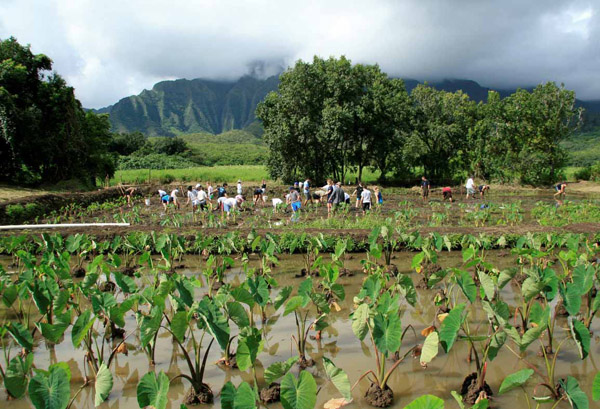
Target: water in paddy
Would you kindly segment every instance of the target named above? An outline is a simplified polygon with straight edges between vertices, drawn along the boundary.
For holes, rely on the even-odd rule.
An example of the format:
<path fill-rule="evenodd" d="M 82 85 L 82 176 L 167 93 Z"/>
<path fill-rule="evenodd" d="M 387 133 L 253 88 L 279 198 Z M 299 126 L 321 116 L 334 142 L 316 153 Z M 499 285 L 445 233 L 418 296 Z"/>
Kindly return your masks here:
<path fill-rule="evenodd" d="M 309 354 L 318 364 L 310 369 L 321 387 L 316 407 L 323 407 L 324 402 L 340 395 L 326 378 L 320 357 L 326 356 L 346 371 L 352 384 L 368 369 L 375 369 L 375 359 L 370 342 L 362 343 L 354 336 L 348 316 L 353 307 L 352 298 L 359 291 L 364 275 L 360 270 L 361 254 L 353 254 L 351 259 L 346 261 L 346 267 L 356 272 L 354 276 L 340 278 L 346 292 L 346 299 L 341 305 L 341 311 L 330 314 L 328 321 L 331 325 L 324 333 L 321 341 L 309 341 Z M 424 369 L 419 365 L 419 360 L 409 357 L 400 365 L 391 378 L 389 385 L 394 392 L 395 400 L 394 408 L 402 408 L 415 398 L 424 394 L 433 394 L 444 399 L 448 408 L 458 408 L 449 392 L 459 390 L 464 377 L 474 371 L 474 364 L 467 363 L 467 343 L 458 341 L 448 355 L 441 350 L 438 356 Z M 140 351 L 138 333 L 127 339 L 129 356 L 118 355 L 113 365 L 114 387 L 108 399 L 100 408 L 137 408 L 136 387 L 141 377 L 149 371 L 164 371 L 172 378 L 186 369 L 183 356 L 164 330 L 159 337 L 155 367 L 151 367 L 144 351 Z M 258 379 L 262 383 L 262 370 L 271 364 L 295 355 L 290 338 L 296 331 L 293 314 L 283 317 L 281 308 L 278 313 L 268 312 L 270 317 L 264 328 L 265 346 L 258 359 Z M 590 395 L 593 377 L 599 370 L 597 359 L 600 355 L 600 339 L 594 335 L 589 358 L 582 362 L 578 357 L 575 345 L 569 340 L 563 347 L 557 365 L 557 379 L 571 375 L 577 378 L 583 390 Z M 68 362 L 72 373 L 72 394 L 78 389 L 83 379 L 83 350 L 73 350 L 69 328 L 62 343 L 50 348 L 41 340 L 35 349 L 35 366 L 46 369 L 49 364 L 60 361 Z M 410 330 L 406 337 L 401 351 L 406 351 L 416 344 L 425 341 L 420 334 L 422 329 L 432 324 L 436 311 L 432 301 L 433 290 L 418 290 L 418 303 L 414 308 L 404 303 L 402 310 L 403 328 L 410 324 L 416 329 L 416 338 Z M 224 383 L 230 380 L 236 385 L 243 380 L 252 383 L 251 376 L 238 370 L 224 370 L 214 364 L 222 355 L 216 343 L 211 352 L 204 380 L 215 392 L 215 404 L 202 407 L 220 408 L 219 391 Z M 504 347 L 497 358 L 488 365 L 486 380 L 496 394 L 504 376 L 527 367 Z M 283 256 L 274 276 L 281 286 L 290 285 L 297 287 L 302 279 L 295 277 L 302 265 L 302 256 Z M 499 408 L 527 408 L 526 399 L 519 388 L 504 395 L 494 397 L 493 406 Z M 169 408 L 179 408 L 190 385 L 179 379 L 172 383 L 169 392 Z M 500 269 L 515 266 L 513 255 L 493 251 L 488 253 L 488 260 Z M 87 386 L 77 398 L 73 407 L 78 409 L 93 408 L 94 386 Z M 29 398 L 7 401 L 3 387 L 0 391 L 0 407 L 8 409 L 32 408 Z M 348 408 L 369 408 L 363 397 L 369 385 L 365 379 L 353 391 L 354 401 Z M 183 260 L 186 267 L 178 273 L 191 275 L 200 272 L 202 260 L 198 257 L 188 257 Z M 460 252 L 454 252 L 440 256 L 440 264 L 445 267 L 459 267 L 462 261 Z M 409 272 L 413 253 L 398 253 L 394 262 L 402 272 Z M 542 368 L 543 362 L 536 354 L 539 342 L 528 348 L 526 359 Z M 476 307 L 470 311 L 470 323 L 485 322 L 486 316 L 482 309 Z M 240 269 L 232 269 L 227 274 L 226 281 L 237 284 L 244 278 Z M 505 301 L 514 306 L 513 290 L 508 285 L 502 294 Z M 565 319 L 557 323 L 556 334 L 562 339 L 567 333 Z M 129 313 L 126 320 L 128 333 L 136 328 L 134 313 Z M 600 320 L 596 320 L 592 328 L 595 334 L 600 334 Z M 535 383 L 533 376 L 526 389 L 531 392 Z M 563 401 L 558 408 L 568 408 L 569 404 Z M 5 266 L 9 263 L 5 257 L 0 262 Z M 8 317 L 6 310 L 0 310 L 0 314 Z M 279 403 L 268 407 L 280 408 Z M 299 368 L 292 368 L 296 376 Z M 418 277 L 414 273 L 413 278 L 416 283 Z M 256 321 L 260 324 L 260 317 L 256 315 Z M 205 292 L 200 289 L 198 297 Z"/>

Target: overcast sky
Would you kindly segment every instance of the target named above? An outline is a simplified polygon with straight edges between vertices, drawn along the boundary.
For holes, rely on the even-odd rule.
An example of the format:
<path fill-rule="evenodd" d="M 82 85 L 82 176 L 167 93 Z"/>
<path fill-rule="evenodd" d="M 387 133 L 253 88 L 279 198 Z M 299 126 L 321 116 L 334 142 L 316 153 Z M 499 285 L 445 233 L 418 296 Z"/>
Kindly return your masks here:
<path fill-rule="evenodd" d="M 213 0 L 0 0 L 0 38 L 15 37 L 23 44 L 29 43 L 35 53 L 45 53 L 54 60 L 54 69 L 76 88 L 76 94 L 85 107 L 96 108 L 111 104 L 126 96 L 139 93 L 160 80 L 182 78 L 234 79 L 259 67 L 263 74 L 273 73 L 299 59 L 311 59 L 314 54 L 324 57 L 345 55 L 354 62 L 377 63 L 390 75 L 431 81 L 447 78 L 473 79 L 484 86 L 502 88 L 533 85 L 546 81 L 564 82 L 567 88 L 574 89 L 579 99 L 600 99 L 600 0 L 340 0 L 307 1 L 267 0 L 239 1 Z"/>

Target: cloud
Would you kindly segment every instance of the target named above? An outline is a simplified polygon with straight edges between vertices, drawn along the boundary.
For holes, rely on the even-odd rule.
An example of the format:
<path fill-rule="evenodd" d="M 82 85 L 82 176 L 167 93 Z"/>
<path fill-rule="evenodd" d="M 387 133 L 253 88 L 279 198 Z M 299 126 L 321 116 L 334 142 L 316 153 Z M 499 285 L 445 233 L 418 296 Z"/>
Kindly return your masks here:
<path fill-rule="evenodd" d="M 298 59 L 311 59 L 314 54 L 325 57 L 345 55 L 356 63 L 377 63 L 390 75 L 431 81 L 446 78 L 468 78 L 490 87 L 503 88 L 534 85 L 544 81 L 563 82 L 583 99 L 600 99 L 600 83 L 596 80 L 600 67 L 600 3 L 590 0 L 487 1 L 475 0 L 385 0 L 369 1 L 337 0 L 312 1 L 222 0 L 131 0 L 127 1 L 57 0 L 4 0 L 0 5 L 0 38 L 15 37 L 22 43 L 30 43 L 34 52 L 48 54 L 54 61 L 54 69 L 76 88 L 76 94 L 86 107 L 102 107 L 128 95 L 135 94 L 161 80 L 179 78 L 233 79 L 250 72 L 267 75 L 292 64 Z"/>

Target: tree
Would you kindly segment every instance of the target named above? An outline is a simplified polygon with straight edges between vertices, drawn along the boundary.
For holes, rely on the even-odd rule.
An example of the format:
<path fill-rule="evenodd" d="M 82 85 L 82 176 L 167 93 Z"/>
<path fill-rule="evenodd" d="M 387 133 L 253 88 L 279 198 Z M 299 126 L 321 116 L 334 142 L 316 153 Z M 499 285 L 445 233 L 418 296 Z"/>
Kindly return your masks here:
<path fill-rule="evenodd" d="M 0 42 L 0 132 L 2 136 L 0 143 L 0 152 L 5 159 L 0 166 L 0 180 L 15 182 L 47 182 L 54 183 L 65 179 L 78 178 L 85 182 L 94 181 L 96 177 L 114 173 L 114 158 L 108 154 L 109 131 L 110 126 L 107 120 L 98 119 L 94 114 L 84 112 L 79 101 L 75 98 L 73 89 L 57 74 L 45 75 L 52 66 L 51 60 L 45 55 L 34 55 L 28 46 L 21 46 L 14 37 Z"/>
<path fill-rule="evenodd" d="M 186 143 L 183 139 L 175 137 L 171 138 L 158 138 L 154 143 L 154 150 L 158 153 L 169 155 L 175 155 L 180 154 L 185 152 L 189 149 Z"/>
<path fill-rule="evenodd" d="M 110 144 L 110 151 L 115 152 L 123 156 L 127 156 L 140 149 L 147 143 L 147 139 L 140 131 L 136 131 L 129 133 L 118 133 L 113 135 L 113 138 Z"/>
<path fill-rule="evenodd" d="M 451 179 L 457 171 L 468 168 L 468 151 L 475 148 L 469 144 L 470 134 L 475 123 L 476 115 L 476 106 L 462 90 L 453 93 L 439 90 L 427 85 L 418 85 L 411 93 L 414 112 L 412 118 L 412 125 L 407 135 L 403 151 L 403 156 L 407 162 L 415 166 L 423 166 L 425 173 L 432 179 L 440 182 Z"/>
<path fill-rule="evenodd" d="M 257 117 L 262 120 L 265 130 L 263 137 L 269 147 L 269 157 L 267 163 L 271 176 L 291 181 L 301 175 L 310 177 L 314 180 L 321 181 L 331 175 L 337 180 L 344 180 L 349 168 L 357 167 L 361 176 L 364 166 L 373 165 L 385 171 L 389 165 L 388 157 L 398 147 L 397 130 L 404 123 L 408 123 L 409 100 L 402 80 L 390 80 L 376 65 L 352 65 L 346 57 L 323 59 L 315 56 L 312 63 L 298 61 L 295 66 L 281 75 L 278 92 L 271 92 L 257 108 Z"/>

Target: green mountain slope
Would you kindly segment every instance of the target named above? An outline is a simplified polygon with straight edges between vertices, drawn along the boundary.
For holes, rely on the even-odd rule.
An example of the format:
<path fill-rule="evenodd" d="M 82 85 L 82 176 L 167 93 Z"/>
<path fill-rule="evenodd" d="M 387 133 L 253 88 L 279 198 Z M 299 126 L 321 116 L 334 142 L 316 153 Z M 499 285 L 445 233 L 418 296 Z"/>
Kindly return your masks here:
<path fill-rule="evenodd" d="M 262 136 L 262 126 L 256 121 L 255 114 L 256 105 L 270 92 L 277 89 L 278 77 L 273 76 L 263 80 L 250 76 L 245 76 L 236 81 L 217 81 L 202 79 L 165 81 L 157 83 L 151 90 L 145 90 L 138 95 L 124 98 L 115 104 L 95 111 L 99 113 L 109 113 L 114 132 L 127 132 L 140 131 L 149 136 L 169 136 L 193 133 L 203 133 L 218 134 L 236 129 L 243 129 L 258 137 Z M 452 92 L 461 90 L 469 95 L 475 101 L 487 100 L 489 88 L 483 87 L 474 81 L 457 79 L 429 83 L 438 89 Z M 600 101 L 577 102 L 586 109 L 586 122 L 593 124 L 600 122 Z M 407 91 L 410 92 L 421 82 L 411 79 L 404 79 Z M 515 90 L 498 90 L 502 97 L 511 94 Z"/>
<path fill-rule="evenodd" d="M 257 104 L 271 91 L 277 88 L 277 76 L 262 80 L 246 76 L 234 82 L 204 80 L 204 79 L 165 81 L 158 83 L 150 90 L 144 90 L 141 94 L 124 98 L 114 105 L 97 111 L 109 113 L 114 132 L 140 131 L 149 136 L 165 136 L 192 133 L 206 132 L 216 134 L 233 129 L 241 129 L 252 125 L 255 120 L 254 112 Z"/>

